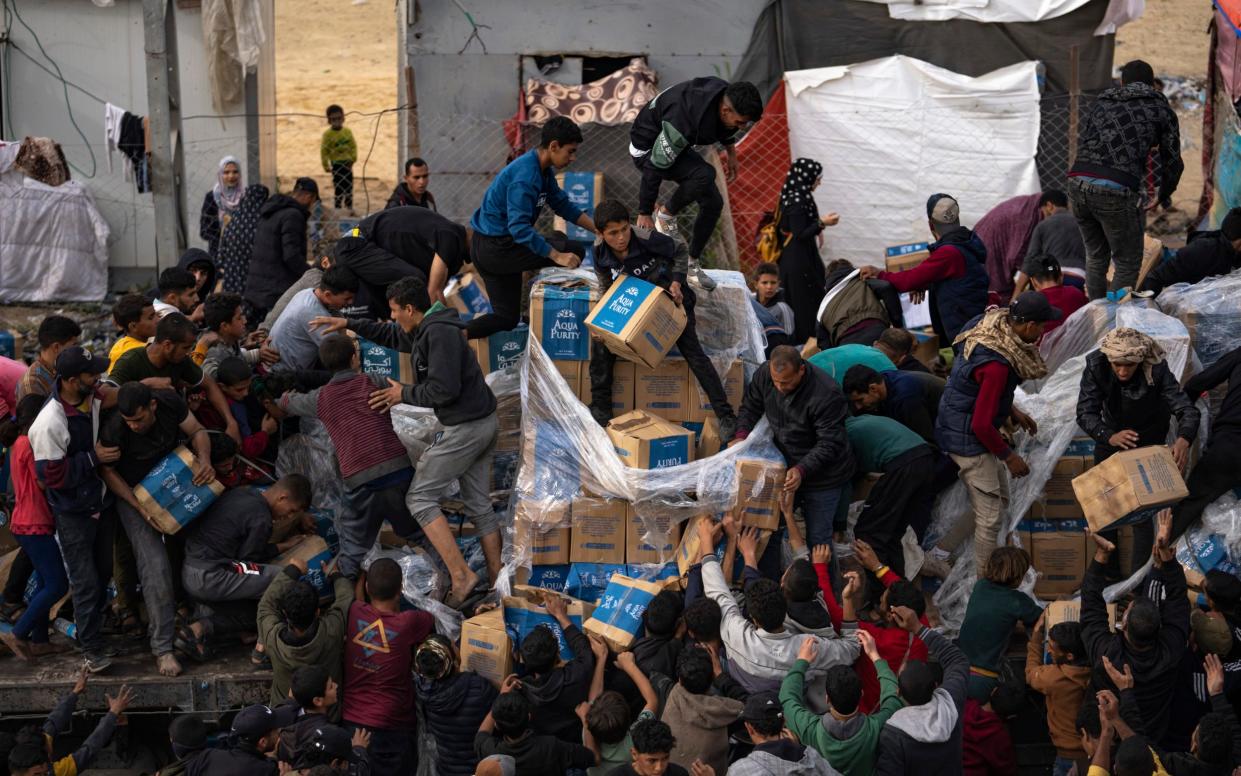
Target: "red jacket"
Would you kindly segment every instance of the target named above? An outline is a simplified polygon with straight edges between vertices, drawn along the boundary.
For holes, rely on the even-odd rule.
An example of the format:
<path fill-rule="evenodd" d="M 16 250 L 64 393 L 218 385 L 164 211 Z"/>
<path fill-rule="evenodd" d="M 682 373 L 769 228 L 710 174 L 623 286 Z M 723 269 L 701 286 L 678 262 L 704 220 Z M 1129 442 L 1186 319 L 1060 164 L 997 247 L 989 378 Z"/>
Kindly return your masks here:
<path fill-rule="evenodd" d="M 881 657 L 898 677 L 905 662 L 912 659 L 926 661 L 929 655 L 926 646 L 920 639 L 897 627 L 890 627 L 860 620 L 857 625 L 875 639 L 877 649 Z M 863 651 L 855 662 L 854 668 L 862 683 L 862 694 L 859 707 L 863 714 L 870 714 L 877 708 L 880 698 L 880 690 L 877 672 L 872 662 Z M 834 596 L 826 564 L 814 564 L 833 626 L 839 631 L 843 616 L 842 608 Z M 879 578 L 886 588 L 903 579 L 888 568 Z M 920 619 L 923 625 L 930 625 L 923 615 Z"/>
<path fill-rule="evenodd" d="M 962 737 L 963 771 L 964 776 L 1017 776 L 1017 766 L 1014 748 L 1009 732 L 1001 719 L 993 712 L 984 708 L 976 700 L 968 699 L 965 707 Z"/>

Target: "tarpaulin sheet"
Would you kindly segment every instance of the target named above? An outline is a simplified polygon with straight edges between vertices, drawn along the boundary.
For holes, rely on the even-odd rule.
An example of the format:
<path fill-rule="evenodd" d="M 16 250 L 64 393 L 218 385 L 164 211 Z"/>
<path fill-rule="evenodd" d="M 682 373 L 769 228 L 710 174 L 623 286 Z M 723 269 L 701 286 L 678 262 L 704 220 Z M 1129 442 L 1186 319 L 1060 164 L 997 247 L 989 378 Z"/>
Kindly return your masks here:
<path fill-rule="evenodd" d="M 770 95 L 786 71 L 852 64 L 899 54 L 917 58 L 957 73 L 976 76 L 1037 57 L 1046 67 L 1047 94 L 1067 94 L 1070 81 L 1070 48 L 1078 46 L 1080 87 L 1088 93 L 1112 86 L 1114 36 L 1094 36 L 1108 9 L 1109 0 L 1094 0 L 1063 16 L 1032 23 L 985 23 L 960 19 L 928 24 L 914 24 L 890 17 L 887 8 L 876 3 L 812 0 L 772 0 L 755 23 L 748 48 L 732 80 L 753 81 L 765 97 Z"/>
<path fill-rule="evenodd" d="M 90 302 L 102 300 L 107 292 L 107 240 L 110 228 L 99 212 L 89 191 L 80 181 L 70 180 L 54 187 L 25 176 L 15 168 L 0 174 L 0 303 L 29 302 Z"/>
<path fill-rule="evenodd" d="M 891 18 L 909 21 L 942 21 L 954 19 L 965 19 L 988 23 L 1021 22 L 1035 22 L 1056 18 L 1085 6 L 1090 0 L 916 0 L 860 0 L 887 6 Z"/>
<path fill-rule="evenodd" d="M 827 254 L 869 264 L 880 263 L 885 246 L 927 239 L 925 203 L 930 193 L 949 192 L 961 203 L 963 224 L 972 224 L 1004 199 L 1040 190 L 1034 158 L 1038 143 L 1039 101 L 1036 63 L 1024 62 L 978 77 L 968 77 L 907 56 L 896 56 L 849 66 L 790 72 L 785 75 L 791 156 L 813 158 L 824 164 L 823 183 L 815 193 L 821 212 L 837 211 L 841 222 L 826 234 Z"/>

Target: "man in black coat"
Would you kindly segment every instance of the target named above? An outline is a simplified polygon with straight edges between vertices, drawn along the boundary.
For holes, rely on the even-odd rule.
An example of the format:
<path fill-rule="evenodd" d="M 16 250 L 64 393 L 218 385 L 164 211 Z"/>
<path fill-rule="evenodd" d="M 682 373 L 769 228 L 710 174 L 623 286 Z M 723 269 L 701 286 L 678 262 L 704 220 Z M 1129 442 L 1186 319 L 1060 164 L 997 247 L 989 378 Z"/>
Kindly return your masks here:
<path fill-rule="evenodd" d="M 784 488 L 804 509 L 809 546 L 832 542 L 833 523 L 844 488 L 853 476 L 855 467 L 844 422 L 848 414 L 848 404 L 839 386 L 827 373 L 803 360 L 799 352 L 792 346 L 782 346 L 773 350 L 769 361 L 757 369 L 745 392 L 738 417 L 738 430 L 730 446 L 744 439 L 765 415 L 771 425 L 775 443 L 788 465 Z M 776 540 L 768 546 L 780 547 Z"/>
<path fill-rule="evenodd" d="M 1228 389 L 1217 414 L 1213 419 L 1206 448 L 1187 479 L 1188 497 L 1174 506 L 1172 536 L 1174 540 L 1198 520 L 1207 506 L 1231 490 L 1241 485 L 1241 470 L 1236 463 L 1241 457 L 1241 347 L 1237 347 L 1186 382 L 1184 391 L 1190 401 L 1227 381 Z"/>
<path fill-rule="evenodd" d="M 310 209 L 319 198 L 317 183 L 312 178 L 298 178 L 290 195 L 274 195 L 262 206 L 254 241 L 244 295 L 252 310 L 248 318 L 257 321 L 262 319 L 287 288 L 301 278 L 307 268 L 307 224 Z"/>
<path fill-rule="evenodd" d="M 432 302 L 444 302 L 443 291 L 449 277 L 457 273 L 469 257 L 465 228 L 424 207 L 406 206 L 385 209 L 366 218 L 337 242 L 335 249 L 336 264 L 352 271 L 363 284 L 374 316 L 382 320 L 388 316 L 386 290 L 388 286 L 406 276 L 419 275 L 426 285 Z"/>
<path fill-rule="evenodd" d="M 1241 267 L 1241 208 L 1232 208 L 1224 219 L 1220 230 L 1199 232 L 1191 236 L 1188 244 L 1179 250 L 1172 259 L 1152 268 L 1144 280 L 1139 290 L 1159 294 L 1164 288 L 1179 283 L 1193 284 L 1210 277 L 1228 274 Z"/>

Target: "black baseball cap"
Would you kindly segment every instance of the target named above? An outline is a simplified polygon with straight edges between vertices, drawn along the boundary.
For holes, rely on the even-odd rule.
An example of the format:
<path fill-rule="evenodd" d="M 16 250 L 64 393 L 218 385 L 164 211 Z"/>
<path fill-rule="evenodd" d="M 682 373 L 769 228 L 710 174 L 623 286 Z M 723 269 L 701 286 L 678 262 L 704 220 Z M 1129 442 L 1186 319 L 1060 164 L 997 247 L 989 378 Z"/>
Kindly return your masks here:
<path fill-rule="evenodd" d="M 298 714 L 298 708 L 292 704 L 283 704 L 274 710 L 266 705 L 257 704 L 245 708 L 238 712 L 233 721 L 232 732 L 248 739 L 256 739 L 266 735 L 273 730 L 286 728 L 295 722 Z"/>
<path fill-rule="evenodd" d="M 1046 296 L 1036 291 L 1025 291 L 1009 307 L 1010 318 L 1017 322 L 1043 322 L 1060 320 L 1063 314 L 1059 309 L 1052 306 Z"/>
<path fill-rule="evenodd" d="M 95 356 L 81 346 L 74 346 L 61 351 L 56 359 L 55 368 L 58 375 L 71 378 L 83 374 L 90 374 L 97 375 L 106 372 L 109 366 L 109 358 L 102 356 Z"/>
<path fill-rule="evenodd" d="M 317 183 L 314 179 L 307 177 L 300 177 L 296 179 L 293 192 L 302 191 L 313 194 L 317 200 L 319 197 L 319 189 Z"/>
<path fill-rule="evenodd" d="M 745 702 L 741 716 L 742 720 L 752 722 L 774 722 L 783 719 L 783 709 L 778 697 L 778 693 L 774 691 L 764 691 L 750 695 Z"/>
<path fill-rule="evenodd" d="M 325 724 L 315 729 L 310 745 L 317 751 L 321 751 L 335 759 L 350 759 L 352 751 L 352 737 L 349 732 L 340 726 L 329 724 Z"/>

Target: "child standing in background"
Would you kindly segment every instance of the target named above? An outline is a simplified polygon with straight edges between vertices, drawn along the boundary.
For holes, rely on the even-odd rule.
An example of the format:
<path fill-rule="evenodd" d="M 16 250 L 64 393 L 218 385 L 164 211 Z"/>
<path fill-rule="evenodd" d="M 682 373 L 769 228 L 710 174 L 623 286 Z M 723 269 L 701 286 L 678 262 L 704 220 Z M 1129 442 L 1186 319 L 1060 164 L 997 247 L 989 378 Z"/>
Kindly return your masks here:
<path fill-rule="evenodd" d="M 345 114 L 340 105 L 328 105 L 326 116 L 330 126 L 323 134 L 321 145 L 321 159 L 324 171 L 331 174 L 334 191 L 334 207 L 339 210 L 343 203 L 349 210 L 351 215 L 356 215 L 353 210 L 353 178 L 352 167 L 357 159 L 357 145 L 350 129 L 344 127 Z"/>

